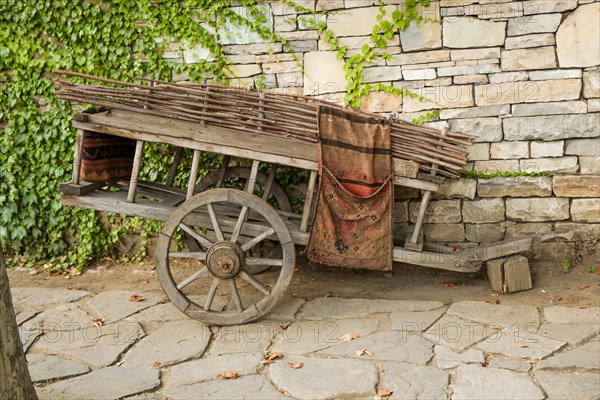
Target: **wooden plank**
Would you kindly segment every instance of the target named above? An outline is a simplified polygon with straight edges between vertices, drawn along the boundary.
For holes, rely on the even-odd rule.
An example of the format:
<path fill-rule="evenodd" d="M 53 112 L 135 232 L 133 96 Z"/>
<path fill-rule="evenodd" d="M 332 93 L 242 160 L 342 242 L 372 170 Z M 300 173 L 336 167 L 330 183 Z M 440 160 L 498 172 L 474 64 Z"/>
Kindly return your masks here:
<path fill-rule="evenodd" d="M 221 145 L 285 156 L 304 158 L 311 160 L 316 160 L 317 148 L 315 144 L 290 139 L 238 131 L 230 129 L 166 118 L 119 110 L 113 110 L 109 113 L 97 113 L 89 116 L 89 123 L 115 127 L 132 131 L 142 132 L 183 139 L 188 139 L 203 143 L 215 145 Z"/>
<path fill-rule="evenodd" d="M 189 122 L 119 110 L 113 110 L 109 113 L 89 114 L 87 121 L 73 121 L 73 126 L 77 128 L 147 141 L 168 143 L 177 146 L 269 162 L 312 170 L 317 170 L 317 148 L 316 144 L 289 139 L 235 131 L 231 129 L 202 125 Z M 396 177 L 416 178 L 418 171 L 418 166 L 416 162 L 398 159 L 394 159 L 394 168 Z"/>
<path fill-rule="evenodd" d="M 76 121 L 72 124 L 74 126 L 97 132 L 151 142 L 158 142 L 191 149 L 250 159 L 273 163 L 310 170 L 317 170 L 318 166 L 317 161 L 311 161 L 298 157 L 291 157 L 274 154 L 270 154 L 266 152 L 234 147 L 225 145 L 221 145 L 199 142 L 192 139 L 174 137 L 169 135 L 154 134 L 128 130 L 115 127 L 89 123 L 81 123 Z"/>
<path fill-rule="evenodd" d="M 410 178 L 398 176 L 395 176 L 394 180 L 394 184 L 396 185 L 414 188 L 428 191 L 435 192 L 439 190 L 439 185 L 436 183 Z"/>
<path fill-rule="evenodd" d="M 135 203 L 128 203 L 126 200 L 127 192 L 121 190 L 113 192 L 105 190 L 100 190 L 83 196 L 62 195 L 60 200 L 62 204 L 73 207 L 78 207 L 100 211 L 115 212 L 132 216 L 162 221 L 166 221 L 177 207 L 143 198 L 138 198 Z M 265 225 L 253 221 L 244 223 L 240 235 L 243 236 L 254 237 L 265 231 Z M 309 234 L 300 232 L 298 225 L 286 222 L 295 243 L 301 245 L 308 245 Z M 199 226 L 210 228 L 211 222 L 208 213 L 204 214 L 194 214 L 189 223 Z M 220 225 L 223 232 L 232 233 L 238 218 L 220 218 Z M 218 215 L 219 209 L 215 207 Z"/>
<path fill-rule="evenodd" d="M 461 255 L 461 253 L 451 254 L 442 254 L 423 251 L 419 252 L 407 250 L 400 247 L 394 247 L 393 254 L 394 261 L 410 264 L 460 272 L 477 272 L 481 267 L 482 263 L 478 261 L 470 259 Z"/>

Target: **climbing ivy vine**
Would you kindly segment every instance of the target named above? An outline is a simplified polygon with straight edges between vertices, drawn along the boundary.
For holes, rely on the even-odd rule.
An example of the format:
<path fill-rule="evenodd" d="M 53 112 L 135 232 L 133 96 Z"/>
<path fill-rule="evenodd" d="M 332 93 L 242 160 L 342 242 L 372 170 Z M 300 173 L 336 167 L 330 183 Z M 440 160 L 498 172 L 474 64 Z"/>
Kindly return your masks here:
<path fill-rule="evenodd" d="M 305 19 L 305 23 L 317 30 L 332 51 L 336 51 L 338 59 L 344 59 L 345 78 L 347 79 L 346 93 L 343 101 L 352 108 L 360 108 L 362 98 L 372 92 L 382 91 L 387 93 L 415 98 L 423 102 L 430 102 L 431 100 L 410 90 L 380 83 L 374 84 L 364 83 L 363 73 L 365 65 L 378 59 L 389 60 L 393 57 L 386 50 L 389 42 L 395 35 L 409 27 L 411 23 L 419 24 L 423 22 L 436 23 L 440 22 L 419 15 L 419 7 L 428 7 L 431 0 L 407 0 L 402 4 L 403 10 L 397 9 L 388 15 L 385 2 L 380 0 L 377 18 L 378 23 L 373 27 L 373 32 L 369 38 L 370 43 L 363 45 L 359 52 L 350 56 L 348 46 L 339 44 L 339 40 L 332 29 L 328 29 L 323 19 L 314 16 Z M 423 123 L 427 120 L 435 119 L 439 115 L 439 111 L 432 111 L 420 116 L 415 122 Z"/>
<path fill-rule="evenodd" d="M 113 218 L 110 233 L 95 212 L 65 207 L 59 204 L 58 184 L 70 179 L 75 133 L 70 125 L 73 111 L 68 103 L 58 100 L 53 93 L 51 72 L 56 69 L 68 69 L 126 81 L 134 81 L 145 76 L 168 80 L 175 74 L 185 74 L 195 81 L 201 81 L 207 77 L 226 83 L 229 63 L 214 33 L 228 21 L 247 26 L 260 34 L 272 39 L 264 29 L 260 13 L 251 10 L 251 16 L 240 16 L 231 10 L 232 1 L 196 0 L 177 1 L 173 0 L 84 0 L 69 2 L 53 0 L 3 0 L 0 4 L 0 147 L 0 239 L 5 247 L 22 262 L 31 263 L 46 259 L 54 268 L 83 264 L 96 255 L 104 253 L 117 241 L 120 233 L 141 227 L 136 219 Z M 168 43 L 180 43 L 191 48 L 197 45 L 210 51 L 209 61 L 201 60 L 193 64 L 176 63 L 163 59 L 163 53 Z M 150 147 L 145 155 L 151 162 L 146 163 L 145 175 L 156 174 L 165 169 L 165 148 Z M 250 6 L 256 2 L 241 0 L 235 5 Z M 152 223 L 144 223 L 142 231 L 154 230 Z"/>
<path fill-rule="evenodd" d="M 145 238 L 159 227 L 157 223 L 110 215 L 110 230 L 96 212 L 66 207 L 59 203 L 58 184 L 70 180 L 75 132 L 70 126 L 74 111 L 68 103 L 57 99 L 52 88 L 52 70 L 64 69 L 133 82 L 145 77 L 169 80 L 175 75 L 184 75 L 195 81 L 210 79 L 225 84 L 231 74 L 229 61 L 215 33 L 226 24 L 246 27 L 268 41 L 280 42 L 290 50 L 289 44 L 265 26 L 266 18 L 251 0 L 89 0 L 69 1 L 47 0 L 2 0 L 0 7 L 0 241 L 19 263 L 32 264 L 43 260 L 54 269 L 83 265 L 96 256 L 106 254 L 122 233 L 135 230 Z M 396 11 L 388 19 L 382 4 L 378 25 L 374 29 L 370 45 L 364 45 L 360 53 L 349 57 L 347 48 L 338 45 L 332 30 L 327 30 L 323 18 L 308 18 L 323 37 L 344 61 L 348 81 L 346 103 L 353 107 L 359 106 L 361 97 L 375 90 L 411 96 L 418 95 L 391 86 L 363 84 L 361 74 L 365 64 L 377 57 L 389 58 L 385 51 L 386 40 L 413 21 L 420 22 L 416 9 L 418 4 L 427 5 L 430 0 L 406 0 L 404 12 Z M 151 179 L 166 172 L 171 149 L 161 146 L 147 146 L 142 174 Z M 180 63 L 162 58 L 170 43 L 178 43 L 189 48 L 200 47 L 208 50 L 210 56 L 192 64 Z M 299 12 L 306 12 L 316 17 L 319 12 L 307 10 L 293 2 L 286 2 Z M 219 162 L 214 156 L 205 155 L 203 166 L 207 168 Z M 247 7 L 247 15 L 237 14 L 231 5 Z"/>

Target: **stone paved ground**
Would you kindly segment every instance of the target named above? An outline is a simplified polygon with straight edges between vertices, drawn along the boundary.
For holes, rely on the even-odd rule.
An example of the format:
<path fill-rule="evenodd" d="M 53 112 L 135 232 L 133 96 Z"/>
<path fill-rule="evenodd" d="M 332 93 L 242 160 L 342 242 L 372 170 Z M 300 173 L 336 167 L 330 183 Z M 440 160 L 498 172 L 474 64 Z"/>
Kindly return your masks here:
<path fill-rule="evenodd" d="M 13 294 L 31 373 L 42 399 L 267 399 L 373 399 L 391 391 L 390 399 L 600 399 L 600 308 L 510 306 L 463 300 L 450 305 L 432 301 L 378 300 L 319 298 L 308 302 L 288 297 L 268 316 L 259 322 L 235 327 L 212 328 L 186 317 L 154 293 L 139 293 L 144 301 L 130 302 L 128 291 L 108 291 L 95 295 L 89 292 L 61 289 L 13 288 Z M 268 351 L 282 353 L 283 357 L 269 364 L 261 362 Z M 236 371 L 237 379 L 225 379 L 222 375 Z M 355 334 L 352 340 L 344 341 L 347 334 Z M 104 324 L 92 322 L 104 317 Z"/>

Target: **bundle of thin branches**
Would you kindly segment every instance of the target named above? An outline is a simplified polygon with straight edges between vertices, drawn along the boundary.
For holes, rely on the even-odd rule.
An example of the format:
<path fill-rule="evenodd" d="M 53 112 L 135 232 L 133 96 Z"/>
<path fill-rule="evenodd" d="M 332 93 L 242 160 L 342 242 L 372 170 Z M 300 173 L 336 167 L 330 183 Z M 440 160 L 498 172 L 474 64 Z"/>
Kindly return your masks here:
<path fill-rule="evenodd" d="M 53 83 L 61 90 L 56 94 L 61 99 L 152 115 L 204 124 L 270 136 L 284 137 L 316 143 L 318 130 L 317 119 L 319 105 L 325 104 L 331 107 L 342 107 L 307 96 L 246 89 L 208 84 L 177 84 L 165 82 L 150 81 L 151 85 L 134 84 L 70 71 L 54 71 L 61 74 L 88 79 L 119 87 L 77 84 L 58 78 Z M 411 124 L 395 119 L 391 123 L 392 154 L 396 158 L 415 161 L 419 164 L 422 171 L 436 170 L 438 174 L 450 177 L 457 177 L 466 164 L 468 151 L 466 147 L 470 145 L 475 136 L 452 132 L 443 134 L 437 129 Z M 368 116 L 376 114 L 360 113 Z"/>

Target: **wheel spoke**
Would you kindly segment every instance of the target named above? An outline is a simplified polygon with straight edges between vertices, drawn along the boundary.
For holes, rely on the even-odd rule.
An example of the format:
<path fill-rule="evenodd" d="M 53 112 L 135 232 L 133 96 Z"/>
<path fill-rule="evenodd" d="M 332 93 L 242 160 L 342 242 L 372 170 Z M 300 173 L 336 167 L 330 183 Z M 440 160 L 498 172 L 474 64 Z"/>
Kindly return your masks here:
<path fill-rule="evenodd" d="M 243 206 L 237 221 L 233 232 L 231 238 L 231 242 L 235 243 L 237 240 L 241 231 L 242 226 L 244 222 L 249 209 L 248 206 Z"/>
<path fill-rule="evenodd" d="M 182 281 L 177 285 L 177 289 L 180 290 L 184 288 L 196 280 L 200 278 L 208 273 L 208 271 L 207 267 L 203 267 L 203 268 L 191 275 L 187 278 Z"/>
<path fill-rule="evenodd" d="M 261 292 L 267 296 L 270 295 L 271 291 L 253 276 L 244 271 L 241 271 L 240 274 L 241 278 L 251 284 Z"/>
<path fill-rule="evenodd" d="M 275 233 L 275 229 L 274 228 L 270 228 L 265 231 L 251 240 L 245 243 L 241 246 L 242 251 L 244 251 L 244 252 L 248 250 L 263 240 Z"/>
<path fill-rule="evenodd" d="M 265 258 L 249 257 L 245 260 L 247 265 L 263 265 L 282 266 L 283 264 L 283 260 L 281 259 Z"/>
<path fill-rule="evenodd" d="M 206 253 L 204 252 L 170 252 L 168 256 L 172 258 L 193 259 L 201 261 L 205 261 L 206 259 Z"/>
<path fill-rule="evenodd" d="M 179 225 L 182 230 L 183 230 L 191 236 L 203 246 L 208 249 L 213 243 L 205 237 L 201 235 L 197 232 L 191 227 L 183 223 Z"/>
<path fill-rule="evenodd" d="M 213 301 L 218 285 L 220 280 L 218 278 L 214 278 L 208 293 L 204 308 L 205 311 L 209 311 Z"/>
<path fill-rule="evenodd" d="M 239 312 L 243 312 L 243 305 L 235 282 L 235 278 L 232 278 L 228 280 L 231 293 L 236 307 L 238 311 Z"/>
<path fill-rule="evenodd" d="M 213 205 L 210 202 L 207 206 L 208 211 L 213 227 L 216 236 L 218 241 L 224 241 L 224 239 L 223 234 L 219 225 Z"/>

